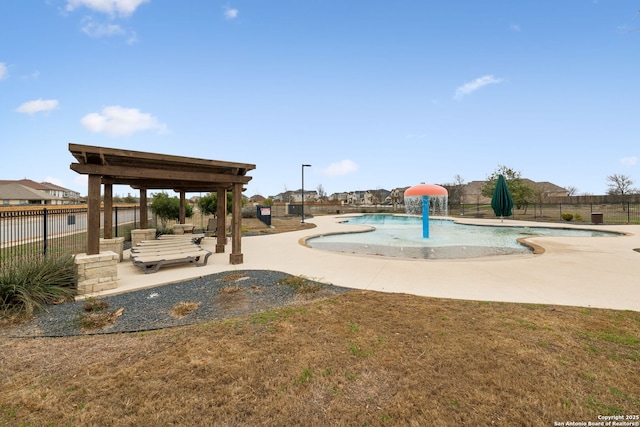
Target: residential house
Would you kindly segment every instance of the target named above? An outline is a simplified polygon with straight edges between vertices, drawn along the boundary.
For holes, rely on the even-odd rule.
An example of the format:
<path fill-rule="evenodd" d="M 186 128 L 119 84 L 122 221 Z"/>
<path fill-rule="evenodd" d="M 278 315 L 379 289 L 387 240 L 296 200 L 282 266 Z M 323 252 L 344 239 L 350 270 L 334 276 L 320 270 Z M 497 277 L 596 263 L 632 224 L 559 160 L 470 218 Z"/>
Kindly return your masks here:
<path fill-rule="evenodd" d="M 394 206 L 403 205 L 404 205 L 404 192 L 410 187 L 406 186 L 408 187 L 401 187 L 392 189 L 389 195 L 389 198 L 391 202 Z"/>
<path fill-rule="evenodd" d="M 74 204 L 80 202 L 80 193 L 75 191 L 64 188 L 54 184 L 45 182 L 40 183 L 27 179 L 19 180 L 0 180 L 0 186 L 4 187 L 2 191 L 2 196 L 0 199 L 0 204 L 9 205 L 51 205 Z"/>
<path fill-rule="evenodd" d="M 378 205 L 384 203 L 389 196 L 390 192 L 384 189 L 375 189 L 377 190 L 355 191 L 349 192 L 347 196 L 347 203 L 354 205 Z"/>
<path fill-rule="evenodd" d="M 522 178 L 522 182 L 534 189 L 538 197 L 542 201 L 549 197 L 568 196 L 568 190 L 550 182 L 545 181 L 541 182 L 536 182 L 530 179 Z M 485 181 L 472 181 L 463 186 L 462 202 L 466 204 L 473 203 L 485 204 L 491 202 L 491 198 L 482 196 L 481 191 Z"/>
<path fill-rule="evenodd" d="M 274 202 L 297 203 L 301 203 L 302 199 L 302 189 L 294 191 L 287 191 L 270 197 Z M 318 195 L 317 191 L 313 190 L 304 190 L 304 202 L 314 202 L 318 200 Z"/>
<path fill-rule="evenodd" d="M 44 205 L 62 205 L 64 201 L 61 197 L 50 195 L 42 191 L 36 190 L 21 184 L 14 183 L 0 184 L 0 205 L 5 206 L 21 206 Z"/>
<path fill-rule="evenodd" d="M 257 194 L 252 196 L 249 198 L 249 203 L 258 205 L 263 203 L 265 199 L 266 198 L 261 195 Z"/>

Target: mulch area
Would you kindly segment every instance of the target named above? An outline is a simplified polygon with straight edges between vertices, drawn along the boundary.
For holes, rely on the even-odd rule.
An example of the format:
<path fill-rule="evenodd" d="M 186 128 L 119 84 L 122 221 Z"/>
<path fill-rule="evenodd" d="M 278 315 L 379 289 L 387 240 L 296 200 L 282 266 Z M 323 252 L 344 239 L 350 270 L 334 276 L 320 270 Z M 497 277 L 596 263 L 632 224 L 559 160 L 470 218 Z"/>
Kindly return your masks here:
<path fill-rule="evenodd" d="M 0 329 L 0 337 L 52 337 L 145 331 L 239 317 L 254 313 L 277 309 L 347 292 L 351 289 L 320 283 L 305 279 L 312 291 L 300 292 L 299 288 L 280 282 L 291 275 L 285 273 L 265 270 L 246 270 L 213 274 L 186 281 L 97 299 L 114 320 L 104 327 L 83 328 L 83 316 L 87 315 L 85 307 L 86 301 L 69 302 L 48 307 L 46 311 L 39 312 L 30 322 Z M 179 309 L 181 304 L 192 309 L 187 312 Z"/>

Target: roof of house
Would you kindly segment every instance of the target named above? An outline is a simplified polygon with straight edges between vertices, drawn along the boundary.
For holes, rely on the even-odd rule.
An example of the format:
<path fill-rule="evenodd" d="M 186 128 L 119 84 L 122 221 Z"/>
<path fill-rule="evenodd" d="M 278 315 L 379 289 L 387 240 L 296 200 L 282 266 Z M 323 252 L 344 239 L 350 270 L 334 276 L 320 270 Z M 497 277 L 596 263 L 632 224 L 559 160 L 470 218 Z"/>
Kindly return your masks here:
<path fill-rule="evenodd" d="M 541 188 L 548 192 L 566 192 L 566 189 L 550 182 L 546 181 L 542 182 L 538 182 L 525 178 L 521 178 L 522 182 L 532 187 L 537 188 Z M 480 193 L 482 187 L 486 181 L 472 181 L 463 186 L 468 193 Z"/>
<path fill-rule="evenodd" d="M 44 182 L 40 183 L 48 189 L 54 190 L 57 191 L 73 191 L 71 190 L 52 183 L 46 182 Z"/>
<path fill-rule="evenodd" d="M 17 184 L 31 188 L 37 190 L 44 190 L 49 189 L 49 188 L 41 183 L 36 182 L 32 180 L 28 179 L 24 178 L 26 179 L 16 180 L 0 180 L 0 185 L 11 184 Z"/>
<path fill-rule="evenodd" d="M 0 200 L 62 200 L 60 197 L 54 196 L 18 183 L 0 184 Z"/>
<path fill-rule="evenodd" d="M 32 189 L 43 191 L 49 190 L 62 191 L 73 191 L 66 188 L 57 185 L 52 183 L 46 182 L 39 183 L 29 179 L 24 178 L 20 180 L 0 180 L 0 185 L 13 184 L 17 184 L 25 186 Z"/>
<path fill-rule="evenodd" d="M 253 202 L 260 202 L 266 200 L 264 199 L 266 198 L 261 195 L 257 194 L 250 197 L 249 200 Z"/>

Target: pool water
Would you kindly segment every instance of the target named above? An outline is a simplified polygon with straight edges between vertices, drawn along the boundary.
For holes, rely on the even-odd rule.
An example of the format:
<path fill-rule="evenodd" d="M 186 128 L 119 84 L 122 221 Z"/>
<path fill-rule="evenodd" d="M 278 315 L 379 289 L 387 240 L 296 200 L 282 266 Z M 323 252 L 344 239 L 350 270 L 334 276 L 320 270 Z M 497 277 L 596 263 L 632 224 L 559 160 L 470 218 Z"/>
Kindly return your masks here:
<path fill-rule="evenodd" d="M 342 252 L 406 258 L 439 259 L 469 258 L 494 255 L 527 254 L 532 252 L 531 248 L 517 242 L 518 238 L 530 236 L 613 236 L 619 233 L 580 229 L 536 227 L 489 226 L 458 224 L 451 220 L 441 219 L 430 219 L 429 238 L 422 238 L 422 218 L 418 217 L 382 214 L 352 217 L 342 223 L 349 224 L 365 224 L 375 227 L 374 231 L 358 233 L 351 233 L 346 230 L 344 234 L 336 234 L 320 236 L 307 239 L 306 243 L 312 248 Z"/>

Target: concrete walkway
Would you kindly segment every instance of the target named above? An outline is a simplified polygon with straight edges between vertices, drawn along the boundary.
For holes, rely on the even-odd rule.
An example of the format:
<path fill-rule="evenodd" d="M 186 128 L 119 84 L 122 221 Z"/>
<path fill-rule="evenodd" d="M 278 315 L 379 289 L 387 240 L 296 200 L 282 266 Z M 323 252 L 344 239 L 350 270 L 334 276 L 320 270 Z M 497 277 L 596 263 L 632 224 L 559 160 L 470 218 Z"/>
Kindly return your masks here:
<path fill-rule="evenodd" d="M 118 267 L 119 285 L 117 289 L 101 292 L 103 296 L 151 287 L 220 272 L 240 270 L 276 270 L 350 288 L 402 293 L 444 298 L 593 307 L 640 311 L 640 254 L 632 249 L 640 247 L 640 225 L 608 226 L 587 224 L 582 227 L 621 232 L 629 235 L 612 237 L 536 237 L 529 240 L 545 249 L 542 255 L 513 255 L 457 260 L 417 260 L 346 254 L 311 249 L 300 244 L 300 239 L 313 235 L 341 231 L 362 229 L 363 226 L 338 224 L 339 216 L 322 216 L 306 220 L 317 225 L 315 229 L 293 232 L 242 238 L 243 265 L 229 265 L 230 245 L 225 254 L 212 254 L 206 266 L 180 265 L 163 267 L 155 274 L 145 274 L 128 260 L 128 253 Z M 465 220 L 460 222 L 483 224 L 570 227 L 569 224 L 544 224 L 504 220 Z M 201 246 L 215 253 L 215 238 L 206 238 Z"/>

